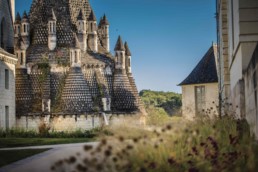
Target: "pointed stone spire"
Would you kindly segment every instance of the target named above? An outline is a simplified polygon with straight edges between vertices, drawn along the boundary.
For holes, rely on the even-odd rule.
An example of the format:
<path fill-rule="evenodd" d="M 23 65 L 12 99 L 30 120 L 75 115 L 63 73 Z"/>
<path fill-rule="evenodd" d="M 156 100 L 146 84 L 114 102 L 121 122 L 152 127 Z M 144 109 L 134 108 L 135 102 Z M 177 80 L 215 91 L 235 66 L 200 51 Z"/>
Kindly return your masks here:
<path fill-rule="evenodd" d="M 103 19 L 101 24 L 105 25 L 109 25 L 109 23 L 105 14 L 104 13 Z"/>
<path fill-rule="evenodd" d="M 20 12 L 17 12 L 15 22 L 15 24 L 19 24 L 21 21 L 21 17 L 19 13 Z"/>
<path fill-rule="evenodd" d="M 125 49 L 121 36 L 119 36 L 114 50 L 117 51 L 125 51 Z"/>
<path fill-rule="evenodd" d="M 57 21 L 56 16 L 52 7 L 52 15 L 50 19 L 56 21 L 56 19 Z"/>
<path fill-rule="evenodd" d="M 81 8 L 80 11 L 78 15 L 77 20 L 84 20 Z"/>
<path fill-rule="evenodd" d="M 101 17 L 99 21 L 98 28 L 101 28 L 103 20 L 103 17 Z"/>
<path fill-rule="evenodd" d="M 28 17 L 26 11 L 24 11 L 23 15 L 23 19 L 28 19 Z"/>
<path fill-rule="evenodd" d="M 127 56 L 131 56 L 131 53 L 128 45 L 126 41 L 124 46 L 125 48 L 125 55 Z"/>
<path fill-rule="evenodd" d="M 24 11 L 22 19 L 22 23 L 28 23 L 28 16 L 26 12 L 27 11 Z"/>
<path fill-rule="evenodd" d="M 89 16 L 89 19 L 87 20 L 92 21 L 97 21 L 96 18 L 95 14 L 94 13 L 92 9 L 91 12 Z"/>

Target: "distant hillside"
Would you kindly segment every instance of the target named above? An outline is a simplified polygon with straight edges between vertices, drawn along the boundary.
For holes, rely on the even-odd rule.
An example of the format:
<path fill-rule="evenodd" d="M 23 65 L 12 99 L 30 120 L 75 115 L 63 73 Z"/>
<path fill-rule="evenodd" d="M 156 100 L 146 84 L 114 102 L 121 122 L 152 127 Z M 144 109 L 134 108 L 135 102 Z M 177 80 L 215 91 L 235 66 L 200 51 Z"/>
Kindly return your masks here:
<path fill-rule="evenodd" d="M 140 93 L 141 98 L 147 108 L 150 106 L 158 107 L 162 108 L 170 115 L 177 115 L 181 113 L 180 111 L 182 104 L 181 98 L 181 94 L 176 93 L 172 92 L 155 91 L 147 90 L 141 90 Z"/>

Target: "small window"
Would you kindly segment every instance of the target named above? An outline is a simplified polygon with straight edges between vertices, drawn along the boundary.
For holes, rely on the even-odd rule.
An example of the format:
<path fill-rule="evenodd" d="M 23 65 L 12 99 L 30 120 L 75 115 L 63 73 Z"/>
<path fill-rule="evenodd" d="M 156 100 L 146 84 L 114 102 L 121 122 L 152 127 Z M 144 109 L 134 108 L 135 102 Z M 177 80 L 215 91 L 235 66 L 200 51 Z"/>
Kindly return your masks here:
<path fill-rule="evenodd" d="M 196 86 L 195 89 L 195 98 L 196 110 L 196 114 L 199 115 L 203 114 L 203 110 L 205 110 L 205 86 Z"/>
<path fill-rule="evenodd" d="M 9 89 L 9 70 L 7 69 L 5 69 L 5 89 Z"/>
<path fill-rule="evenodd" d="M 5 106 L 5 118 L 6 126 L 6 130 L 10 129 L 9 128 L 9 106 Z"/>
<path fill-rule="evenodd" d="M 24 33 L 26 33 L 26 25 L 25 24 L 23 25 L 24 29 Z"/>
<path fill-rule="evenodd" d="M 23 53 L 21 53 L 20 64 L 21 65 L 23 65 Z"/>
<path fill-rule="evenodd" d="M 75 50 L 75 58 L 74 62 L 77 63 L 78 59 L 77 58 L 77 52 Z"/>
<path fill-rule="evenodd" d="M 131 60 L 132 59 L 128 58 L 128 66 L 131 67 Z"/>
<path fill-rule="evenodd" d="M 53 23 L 53 28 L 54 26 L 53 30 L 55 34 L 56 32 L 56 23 Z"/>

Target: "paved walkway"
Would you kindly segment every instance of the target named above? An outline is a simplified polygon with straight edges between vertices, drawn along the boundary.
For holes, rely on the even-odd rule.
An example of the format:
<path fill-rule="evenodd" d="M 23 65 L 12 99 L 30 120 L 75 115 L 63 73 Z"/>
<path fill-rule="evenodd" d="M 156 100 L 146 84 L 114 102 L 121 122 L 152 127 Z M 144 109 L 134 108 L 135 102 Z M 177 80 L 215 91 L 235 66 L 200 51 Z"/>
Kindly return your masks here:
<path fill-rule="evenodd" d="M 59 160 L 64 158 L 68 158 L 72 155 L 74 155 L 79 152 L 83 152 L 83 146 L 86 145 L 91 145 L 95 146 L 99 143 L 97 142 L 92 142 L 88 143 L 70 144 L 56 145 L 36 146 L 27 147 L 9 148 L 0 149 L 1 150 L 11 150 L 32 149 L 45 149 L 49 148 L 51 149 L 47 151 L 22 160 L 16 162 L 1 168 L 0 167 L 0 172 L 46 172 L 51 171 L 50 169 L 53 164 L 54 163 Z"/>

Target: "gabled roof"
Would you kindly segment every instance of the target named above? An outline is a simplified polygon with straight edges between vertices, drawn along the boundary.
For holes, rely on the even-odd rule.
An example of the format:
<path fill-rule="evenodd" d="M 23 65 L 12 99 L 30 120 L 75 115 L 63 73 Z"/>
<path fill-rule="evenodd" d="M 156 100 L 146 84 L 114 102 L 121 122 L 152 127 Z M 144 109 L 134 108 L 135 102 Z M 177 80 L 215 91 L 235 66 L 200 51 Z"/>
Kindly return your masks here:
<path fill-rule="evenodd" d="M 125 55 L 127 56 L 131 56 L 131 53 L 128 45 L 126 41 L 124 46 L 125 48 Z"/>
<path fill-rule="evenodd" d="M 125 51 L 125 49 L 121 36 L 119 36 L 114 50 L 117 51 Z"/>
<path fill-rule="evenodd" d="M 184 85 L 199 84 L 210 83 L 214 83 L 218 82 L 218 78 L 215 58 L 214 47 L 212 46 L 207 52 L 201 60 L 189 75 L 184 81 L 179 84 L 180 86 Z"/>

